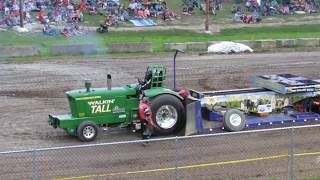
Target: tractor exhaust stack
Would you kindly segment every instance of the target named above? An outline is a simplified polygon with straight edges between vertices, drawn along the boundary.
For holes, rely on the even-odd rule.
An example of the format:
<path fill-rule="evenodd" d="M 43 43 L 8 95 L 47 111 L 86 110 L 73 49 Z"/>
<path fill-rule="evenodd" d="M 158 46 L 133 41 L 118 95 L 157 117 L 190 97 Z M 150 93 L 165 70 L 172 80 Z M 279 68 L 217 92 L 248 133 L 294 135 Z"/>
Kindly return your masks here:
<path fill-rule="evenodd" d="M 89 79 L 85 80 L 85 84 L 86 92 L 90 92 L 91 84 L 91 80 L 87 80 Z"/>
<path fill-rule="evenodd" d="M 108 90 L 111 90 L 112 86 L 112 78 L 110 74 L 108 74 L 107 77 L 107 86 Z"/>

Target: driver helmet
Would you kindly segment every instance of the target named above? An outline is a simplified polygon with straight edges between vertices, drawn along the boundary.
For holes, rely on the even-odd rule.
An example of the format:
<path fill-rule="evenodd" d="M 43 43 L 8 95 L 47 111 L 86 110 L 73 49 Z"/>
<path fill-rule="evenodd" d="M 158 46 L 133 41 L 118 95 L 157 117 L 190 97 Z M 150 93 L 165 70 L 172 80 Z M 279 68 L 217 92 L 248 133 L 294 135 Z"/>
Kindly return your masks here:
<path fill-rule="evenodd" d="M 152 70 L 151 69 L 147 69 L 145 76 L 145 81 L 147 81 L 151 80 L 152 76 Z"/>

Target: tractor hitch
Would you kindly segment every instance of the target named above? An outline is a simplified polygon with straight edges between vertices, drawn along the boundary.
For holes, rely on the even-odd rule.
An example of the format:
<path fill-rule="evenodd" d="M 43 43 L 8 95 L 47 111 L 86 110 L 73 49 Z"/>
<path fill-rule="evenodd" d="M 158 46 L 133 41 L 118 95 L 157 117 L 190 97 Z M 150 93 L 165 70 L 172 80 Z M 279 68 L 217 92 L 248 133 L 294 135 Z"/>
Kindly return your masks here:
<path fill-rule="evenodd" d="M 55 117 L 54 117 L 51 115 L 49 115 L 49 120 L 48 121 L 49 125 L 54 126 L 52 127 L 57 128 L 58 127 L 59 119 Z"/>

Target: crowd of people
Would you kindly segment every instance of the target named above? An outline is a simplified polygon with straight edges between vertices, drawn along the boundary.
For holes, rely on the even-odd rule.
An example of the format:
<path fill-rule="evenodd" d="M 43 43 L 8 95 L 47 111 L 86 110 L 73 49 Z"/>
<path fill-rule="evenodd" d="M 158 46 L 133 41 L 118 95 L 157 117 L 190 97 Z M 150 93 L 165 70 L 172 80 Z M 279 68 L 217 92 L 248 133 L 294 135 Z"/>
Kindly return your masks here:
<path fill-rule="evenodd" d="M 179 19 L 179 15 L 170 10 L 167 4 L 164 0 L 128 0 L 128 2 L 123 4 L 119 3 L 119 1 L 109 0 L 99 0 L 97 1 L 90 1 L 88 4 L 89 14 L 92 15 L 100 14 L 101 15 L 108 16 L 112 20 L 112 25 L 116 25 L 120 21 L 127 21 L 131 19 L 157 18 L 160 18 L 164 20 L 170 20 Z"/>
<path fill-rule="evenodd" d="M 184 15 L 193 15 L 195 10 L 195 9 L 199 9 L 202 14 L 206 14 L 206 0 L 182 0 L 182 11 Z M 216 11 L 221 10 L 222 8 L 222 1 L 220 0 L 211 0 L 209 3 L 209 7 L 208 9 L 210 14 L 212 15 L 216 15 Z"/>
<path fill-rule="evenodd" d="M 262 2 L 258 2 L 257 0 L 245 0 L 244 4 L 241 6 L 234 6 L 232 12 L 234 21 L 238 21 L 246 23 L 253 23 L 260 22 L 261 20 L 261 16 L 267 16 L 284 15 L 297 14 L 314 13 L 318 12 L 319 7 L 317 7 L 315 0 L 294 0 L 288 1 L 270 0 L 266 0 Z"/>
<path fill-rule="evenodd" d="M 53 24 L 64 26 L 63 31 L 67 35 L 69 30 L 78 30 L 81 24 L 84 20 L 84 10 L 88 15 L 97 16 L 104 16 L 105 18 L 102 25 L 106 27 L 118 25 L 122 21 L 128 21 L 134 19 L 145 19 L 147 18 L 167 20 L 173 20 L 180 19 L 182 15 L 192 16 L 198 8 L 202 14 L 206 14 L 206 0 L 181 0 L 182 11 L 181 15 L 172 11 L 168 6 L 165 0 L 128 0 L 124 1 L 116 0 L 23 0 L 23 23 L 38 23 L 43 25 L 43 30 L 45 34 L 53 34 L 50 25 Z M 316 13 L 319 8 L 314 0 L 262 0 L 244 0 L 241 5 L 235 5 L 232 10 L 233 20 L 245 23 L 255 23 L 260 22 L 263 16 L 273 16 L 278 14 L 311 13 Z M 20 1 L 14 0 L 0 0 L 0 28 L 9 28 L 20 24 L 20 16 L 19 11 L 20 5 Z M 217 11 L 222 9 L 222 0 L 211 0 L 209 4 L 209 13 L 215 15 Z"/>
<path fill-rule="evenodd" d="M 111 22 L 110 26 L 116 25 L 121 21 L 127 21 L 131 19 L 156 18 L 166 20 L 171 20 L 180 19 L 180 15 L 172 11 L 167 5 L 166 1 L 162 0 L 129 0 L 121 4 L 119 0 L 24 0 L 23 11 L 24 12 L 23 19 L 25 23 L 37 22 L 45 25 L 49 23 L 71 23 L 78 24 L 84 20 L 83 10 L 86 10 L 89 15 L 102 15 Z M 10 27 L 18 25 L 20 16 L 19 13 L 19 1 L 13 0 L 0 0 L 0 26 Z M 35 17 L 35 13 L 31 12 L 37 12 Z"/>
<path fill-rule="evenodd" d="M 11 26 L 9 27 L 16 26 L 19 22 L 19 7 L 18 3 L 14 0 L 12 1 L 0 1 L 0 27 L 7 26 Z"/>
<path fill-rule="evenodd" d="M 79 30 L 80 24 L 84 19 L 84 16 L 82 12 L 83 9 L 80 6 L 73 4 L 68 0 L 24 0 L 23 9 L 22 22 L 25 24 L 31 24 L 31 23 L 44 25 L 42 29 L 44 34 L 49 35 L 55 35 L 59 33 L 52 33 L 58 31 L 49 26 L 51 25 L 57 25 L 63 27 L 63 34 L 68 34 L 67 31 L 72 31 Z M 20 16 L 19 12 L 20 8 L 20 1 L 12 0 L 0 0 L 0 28 L 10 28 L 14 26 L 20 25 Z"/>

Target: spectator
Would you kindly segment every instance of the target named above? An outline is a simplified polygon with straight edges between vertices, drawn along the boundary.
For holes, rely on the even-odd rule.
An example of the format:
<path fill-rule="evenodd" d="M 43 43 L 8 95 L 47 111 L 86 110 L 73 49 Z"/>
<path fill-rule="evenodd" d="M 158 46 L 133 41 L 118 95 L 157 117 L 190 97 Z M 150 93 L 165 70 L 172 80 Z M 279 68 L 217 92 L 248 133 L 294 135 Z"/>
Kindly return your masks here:
<path fill-rule="evenodd" d="M 285 5 L 287 6 L 284 6 L 280 4 L 279 7 L 279 13 L 285 15 L 291 14 L 290 13 L 289 6 Z"/>
<path fill-rule="evenodd" d="M 270 16 L 271 14 L 271 10 L 269 5 L 267 4 L 263 6 L 263 16 Z"/>
<path fill-rule="evenodd" d="M 30 12 L 31 11 L 26 11 L 25 14 L 25 21 L 26 19 L 27 23 L 31 23 L 32 22 L 32 18 Z"/>
<path fill-rule="evenodd" d="M 304 7 L 305 5 L 305 12 L 308 13 L 315 13 L 316 11 L 313 3 L 311 2 L 306 1 Z"/>
<path fill-rule="evenodd" d="M 81 10 L 80 9 L 76 11 L 79 22 L 83 22 L 84 20 L 84 16 Z"/>
<path fill-rule="evenodd" d="M 67 28 L 64 28 L 62 32 L 63 36 L 67 38 L 71 37 L 72 35 Z"/>
<path fill-rule="evenodd" d="M 87 8 L 87 6 L 85 2 L 83 0 L 79 5 L 79 10 L 82 10 Z"/>
<path fill-rule="evenodd" d="M 197 8 L 195 7 L 199 8 L 199 4 L 197 0 L 192 0 L 192 4 L 193 8 Z"/>
<path fill-rule="evenodd" d="M 68 12 L 68 13 L 72 13 L 74 10 L 74 6 L 70 4 L 66 7 Z"/>
<path fill-rule="evenodd" d="M 88 14 L 91 15 L 96 15 L 97 14 L 97 10 L 95 6 L 89 6 L 88 10 Z"/>
<path fill-rule="evenodd" d="M 61 22 L 62 20 L 62 12 L 60 11 L 62 11 L 60 7 L 57 6 L 54 10 L 54 15 L 56 19 L 54 20 L 57 22 Z"/>
<path fill-rule="evenodd" d="M 10 26 L 17 26 L 18 24 L 18 20 L 17 15 L 16 17 L 14 13 L 11 13 L 10 20 Z"/>
<path fill-rule="evenodd" d="M 55 20 L 55 16 L 54 12 L 50 11 L 49 11 L 47 15 L 49 21 L 54 22 Z"/>
<path fill-rule="evenodd" d="M 245 15 L 240 11 L 236 11 L 238 12 L 234 13 L 233 20 L 237 22 L 238 22 L 242 21 L 242 17 Z"/>
<path fill-rule="evenodd" d="M 43 34 L 51 36 L 57 35 L 57 31 L 56 30 L 52 28 L 47 24 L 48 25 L 44 25 L 42 29 Z"/>
<path fill-rule="evenodd" d="M 277 0 L 272 0 L 271 3 L 271 7 L 277 9 L 278 8 L 278 4 Z"/>
<path fill-rule="evenodd" d="M 148 7 L 146 7 L 144 11 L 144 15 L 145 17 L 149 17 L 150 16 L 150 12 Z"/>
<path fill-rule="evenodd" d="M 128 21 L 129 19 L 129 14 L 127 9 L 124 9 L 122 13 L 121 12 L 120 20 L 123 21 Z"/>
<path fill-rule="evenodd" d="M 162 11 L 162 19 L 165 21 L 170 19 L 169 14 L 169 10 L 167 8 L 163 8 Z"/>
<path fill-rule="evenodd" d="M 41 9 L 42 7 L 41 8 L 42 5 L 41 0 L 36 0 L 36 7 L 37 9 Z"/>
<path fill-rule="evenodd" d="M 62 6 L 63 4 L 63 0 L 56 0 L 55 3 L 56 8 L 58 6 Z"/>
<path fill-rule="evenodd" d="M 184 5 L 183 10 L 182 11 L 183 15 L 192 15 L 193 13 L 193 7 L 191 6 Z"/>
<path fill-rule="evenodd" d="M 135 11 L 137 9 L 138 5 L 138 3 L 134 1 L 131 1 L 130 5 L 129 3 L 129 8 L 133 11 Z"/>
<path fill-rule="evenodd" d="M 66 7 L 69 6 L 70 2 L 69 4 L 69 0 L 63 0 L 63 4 L 65 8 Z"/>
<path fill-rule="evenodd" d="M 213 15 L 216 15 L 216 12 L 215 11 L 217 6 L 216 5 L 214 1 L 211 1 L 210 5 L 209 3 L 209 13 Z"/>
<path fill-rule="evenodd" d="M 44 9 L 41 9 L 38 14 L 38 18 L 37 16 L 39 22 L 41 22 L 42 23 L 44 19 L 45 13 Z"/>
<path fill-rule="evenodd" d="M 232 11 L 231 10 L 232 14 L 238 13 L 236 12 L 241 12 L 241 7 L 239 6 L 233 6 Z"/>
<path fill-rule="evenodd" d="M 72 12 L 74 11 L 68 13 L 68 17 L 67 22 L 72 23 L 78 21 L 78 18 L 76 12 Z"/>
<path fill-rule="evenodd" d="M 10 14 L 10 10 L 8 6 L 7 5 L 4 9 L 4 15 L 9 15 Z"/>
<path fill-rule="evenodd" d="M 6 6 L 5 2 L 0 2 L 0 17 L 4 16 L 5 12 L 4 13 Z"/>
<path fill-rule="evenodd" d="M 250 15 L 245 15 L 240 18 L 242 18 L 242 22 L 248 24 L 252 21 L 252 16 Z"/>
<path fill-rule="evenodd" d="M 167 3 L 164 1 L 162 1 L 161 4 L 161 10 L 167 8 Z"/>
<path fill-rule="evenodd" d="M 252 22 L 255 23 L 262 21 L 261 20 L 259 12 L 256 10 L 254 10 L 251 14 L 252 18 Z"/>
<path fill-rule="evenodd" d="M 150 12 L 150 16 L 153 17 L 157 17 L 157 12 L 152 6 L 149 10 Z"/>
<path fill-rule="evenodd" d="M 120 0 L 113 0 L 116 6 L 120 6 Z"/>
<path fill-rule="evenodd" d="M 139 18 L 145 18 L 144 11 L 142 9 L 138 9 L 136 12 L 136 17 Z"/>
<path fill-rule="evenodd" d="M 30 12 L 32 10 L 33 4 L 31 0 L 28 0 L 27 4 L 26 2 L 24 7 L 25 9 L 25 11 L 29 11 Z"/>
<path fill-rule="evenodd" d="M 108 27 L 112 25 L 112 20 L 110 16 L 106 16 L 105 20 L 104 21 L 104 25 Z"/>
<path fill-rule="evenodd" d="M 247 0 L 245 4 L 245 6 L 247 9 L 247 11 L 250 11 L 252 7 L 252 5 L 251 0 Z"/>
<path fill-rule="evenodd" d="M 154 6 L 154 10 L 157 11 L 161 11 L 161 5 L 159 4 L 155 4 Z"/>
<path fill-rule="evenodd" d="M 4 10 L 5 6 L 6 8 L 6 3 L 4 1 L 0 1 L 0 10 Z"/>
<path fill-rule="evenodd" d="M 195 7 L 192 6 L 188 7 L 187 11 L 188 15 L 193 15 L 194 13 L 194 8 Z"/>
<path fill-rule="evenodd" d="M 252 3 L 252 7 L 255 9 L 260 9 L 260 5 L 257 0 L 253 0 Z"/>
<path fill-rule="evenodd" d="M 13 1 L 12 10 L 13 15 L 17 17 L 18 15 L 19 17 L 19 7 L 15 0 Z"/>
<path fill-rule="evenodd" d="M 167 20 L 171 20 L 178 19 L 182 18 L 180 16 L 171 11 L 170 10 L 168 7 L 166 7 L 161 11 L 163 11 L 162 15 L 162 19 L 166 21 Z"/>

